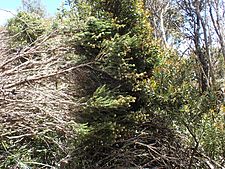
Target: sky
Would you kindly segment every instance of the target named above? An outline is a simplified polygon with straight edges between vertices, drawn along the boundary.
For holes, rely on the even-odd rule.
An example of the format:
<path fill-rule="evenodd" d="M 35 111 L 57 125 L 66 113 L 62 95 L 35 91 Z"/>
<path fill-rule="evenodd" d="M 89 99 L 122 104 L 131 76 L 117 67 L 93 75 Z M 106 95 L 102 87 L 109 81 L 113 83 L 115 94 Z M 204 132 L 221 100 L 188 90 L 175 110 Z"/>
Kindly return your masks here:
<path fill-rule="evenodd" d="M 21 1 L 23 0 L 0 0 L 0 25 L 3 25 L 8 21 L 6 20 L 14 16 L 13 15 L 13 14 L 15 15 L 17 10 L 20 6 L 21 8 Z M 41 0 L 41 1 L 43 5 L 46 9 L 47 13 L 51 16 L 53 16 L 57 11 L 57 7 L 58 9 L 61 5 L 63 1 L 64 0 Z"/>

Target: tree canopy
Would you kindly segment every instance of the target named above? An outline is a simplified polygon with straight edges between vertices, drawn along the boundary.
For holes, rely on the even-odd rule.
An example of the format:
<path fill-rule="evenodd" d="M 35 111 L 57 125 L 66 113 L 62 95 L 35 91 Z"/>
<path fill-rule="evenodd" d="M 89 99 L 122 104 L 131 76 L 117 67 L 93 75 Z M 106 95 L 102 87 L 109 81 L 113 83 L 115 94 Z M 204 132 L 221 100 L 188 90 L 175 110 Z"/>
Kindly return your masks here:
<path fill-rule="evenodd" d="M 45 18 L 40 11 L 40 1 L 23 1 L 24 9 L 11 19 L 2 31 L 0 35 L 7 38 L 1 38 L 0 73 L 0 144 L 0 168 L 60 168 L 64 169 L 157 168 L 189 168 L 224 168 L 225 139 L 224 122 L 224 72 L 223 35 L 220 11 L 224 3 L 218 0 L 208 2 L 187 0 L 178 1 L 136 0 L 67 0 L 54 18 Z M 217 39 L 210 39 L 210 34 Z M 212 20 L 209 24 L 208 17 Z"/>

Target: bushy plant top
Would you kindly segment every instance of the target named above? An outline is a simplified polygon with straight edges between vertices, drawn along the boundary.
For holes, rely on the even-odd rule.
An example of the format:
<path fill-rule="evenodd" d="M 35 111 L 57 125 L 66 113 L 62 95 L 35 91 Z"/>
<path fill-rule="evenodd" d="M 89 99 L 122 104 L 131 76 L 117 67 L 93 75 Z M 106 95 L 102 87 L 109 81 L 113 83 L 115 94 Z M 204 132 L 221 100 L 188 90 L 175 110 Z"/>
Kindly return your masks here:
<path fill-rule="evenodd" d="M 48 25 L 47 24 L 44 20 L 43 18 L 42 18 L 38 15 L 34 13 L 29 13 L 21 11 L 13 18 L 8 21 L 7 28 L 8 32 L 10 36 L 13 36 L 13 39 L 11 41 L 12 46 L 17 47 L 19 47 L 31 44 L 40 36 L 46 31 Z"/>

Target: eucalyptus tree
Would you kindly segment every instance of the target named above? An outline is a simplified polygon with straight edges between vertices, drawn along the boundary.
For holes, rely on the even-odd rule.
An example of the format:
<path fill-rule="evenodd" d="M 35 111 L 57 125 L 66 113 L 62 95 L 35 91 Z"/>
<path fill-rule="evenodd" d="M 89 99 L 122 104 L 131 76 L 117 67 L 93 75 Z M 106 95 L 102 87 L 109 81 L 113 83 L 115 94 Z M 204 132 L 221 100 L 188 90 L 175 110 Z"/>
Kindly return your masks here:
<path fill-rule="evenodd" d="M 177 6 L 176 2 L 172 0 L 161 0 L 163 1 L 157 0 L 145 0 L 145 8 L 148 10 L 149 14 L 149 20 L 153 28 L 154 37 L 160 39 L 161 39 L 161 43 L 166 47 L 172 47 L 176 49 L 178 49 L 181 43 L 182 38 L 183 38 L 181 29 L 184 25 L 184 18 L 180 10 L 179 6 Z"/>
<path fill-rule="evenodd" d="M 209 89 L 214 89 L 219 79 L 224 78 L 224 73 L 220 73 L 220 77 L 216 78 L 218 76 L 217 72 L 224 72 L 223 68 L 224 60 L 224 31 L 225 27 L 224 22 L 224 0 L 212 0 L 214 1 L 206 0 L 178 0 L 177 3 L 185 19 L 185 27 L 181 29 L 185 33 L 185 38 L 189 43 L 189 49 L 188 47 L 189 54 L 193 54 L 196 58 L 197 63 L 199 63 L 199 84 L 202 92 L 203 92 Z"/>
<path fill-rule="evenodd" d="M 46 10 L 44 6 L 41 1 L 42 0 L 22 0 L 22 5 L 21 10 L 25 12 L 38 14 L 39 16 L 44 17 L 46 14 Z"/>

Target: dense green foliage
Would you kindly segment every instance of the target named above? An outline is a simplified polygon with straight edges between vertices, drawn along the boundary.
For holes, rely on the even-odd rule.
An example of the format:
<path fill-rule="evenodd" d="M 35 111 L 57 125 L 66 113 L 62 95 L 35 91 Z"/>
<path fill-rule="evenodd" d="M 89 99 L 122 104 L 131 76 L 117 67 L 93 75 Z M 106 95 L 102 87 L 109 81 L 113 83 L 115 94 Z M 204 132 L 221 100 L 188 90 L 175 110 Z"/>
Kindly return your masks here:
<path fill-rule="evenodd" d="M 75 65 L 84 65 L 72 74 L 76 79 L 76 84 L 70 84 L 76 93 L 73 100 L 81 102 L 81 106 L 70 107 L 71 122 L 66 127 L 73 133 L 72 138 L 59 133 L 55 130 L 43 130 L 43 135 L 27 140 L 22 143 L 8 142 L 8 139 L 1 141 L 0 151 L 9 153 L 1 167 L 6 168 L 15 164 L 22 168 L 26 168 L 21 161 L 33 161 L 29 166 L 35 166 L 35 162 L 63 168 L 87 169 L 100 168 L 139 167 L 186 168 L 207 168 L 205 158 L 214 160 L 213 164 L 217 165 L 223 160 L 225 152 L 225 117 L 225 109 L 223 92 L 220 83 L 208 89 L 203 93 L 199 88 L 198 66 L 192 57 L 182 58 L 174 51 L 170 49 L 164 49 L 159 45 L 158 40 L 153 38 L 153 32 L 148 18 L 149 14 L 145 9 L 143 1 L 139 0 L 82 0 L 80 1 L 70 1 L 70 9 L 62 9 L 50 28 L 47 19 L 41 18 L 33 13 L 19 12 L 16 17 L 10 20 L 7 26 L 9 34 L 13 35 L 11 41 L 11 47 L 23 47 L 27 45 L 33 46 L 38 38 L 54 30 L 58 35 L 56 42 L 71 48 L 63 57 Z M 14 147 L 19 147 L 18 143 L 22 147 L 17 151 Z M 221 71 L 215 76 L 221 78 Z M 55 43 L 55 41 L 50 39 L 49 43 Z M 73 121 L 80 124 L 75 126 Z M 48 138 L 42 141 L 42 137 Z M 64 152 L 60 146 L 64 146 Z"/>
<path fill-rule="evenodd" d="M 196 147 L 196 152 L 199 148 L 201 153 L 205 153 L 213 159 L 219 160 L 224 152 L 224 139 L 225 135 L 224 128 L 224 105 L 222 92 L 218 89 L 210 90 L 202 94 L 197 86 L 198 77 L 196 75 L 196 69 L 193 59 L 185 60 L 173 56 L 165 60 L 164 64 L 155 69 L 152 78 L 150 87 L 151 93 L 150 98 L 153 104 L 152 107 L 157 107 L 159 112 L 161 112 L 174 129 L 175 129 L 186 138 L 186 144 Z"/>
<path fill-rule="evenodd" d="M 38 15 L 34 13 L 29 13 L 21 11 L 21 12 L 18 13 L 17 16 L 9 20 L 8 24 L 7 25 L 7 29 L 10 35 L 14 36 L 13 37 L 11 40 L 12 47 L 21 47 L 32 44 L 34 41 L 46 31 L 48 26 L 47 21 L 46 21 Z"/>
<path fill-rule="evenodd" d="M 158 120 L 160 120 L 160 114 L 156 114 L 149 105 L 151 101 L 149 97 L 150 92 L 149 87 L 149 82 L 152 75 L 152 71 L 159 65 L 164 56 L 163 52 L 158 45 L 156 40 L 152 39 L 152 33 L 151 28 L 147 19 L 147 13 L 144 11 L 143 2 L 136 0 L 124 1 L 91 1 L 90 4 L 92 6 L 90 14 L 84 26 L 78 34 L 78 38 L 74 40 L 78 46 L 77 55 L 82 56 L 82 62 L 93 62 L 89 68 L 94 75 L 93 88 L 87 92 L 87 105 L 80 113 L 81 123 L 85 123 L 90 128 L 90 132 L 86 134 L 80 144 L 77 145 L 78 149 L 73 155 L 77 158 L 74 164 L 78 168 L 113 167 L 125 166 L 130 167 L 137 162 L 137 165 L 144 165 L 152 167 L 158 163 L 147 164 L 146 158 L 140 158 L 133 154 L 131 160 L 125 155 L 121 157 L 118 151 L 115 155 L 115 149 L 121 149 L 121 151 L 130 151 L 134 145 L 133 141 L 126 141 L 134 139 L 144 131 L 149 134 L 155 133 L 157 136 L 157 130 L 151 127 L 158 122 L 152 122 L 152 118 L 156 115 Z M 147 144 L 156 138 L 149 137 L 151 141 L 147 140 L 143 141 Z M 108 159 L 113 153 L 115 159 L 111 161 Z M 131 144 L 129 149 L 125 144 Z M 83 88 L 90 84 L 83 84 Z M 174 135 L 170 134 L 172 141 Z M 93 78 L 91 75 L 86 78 Z"/>

